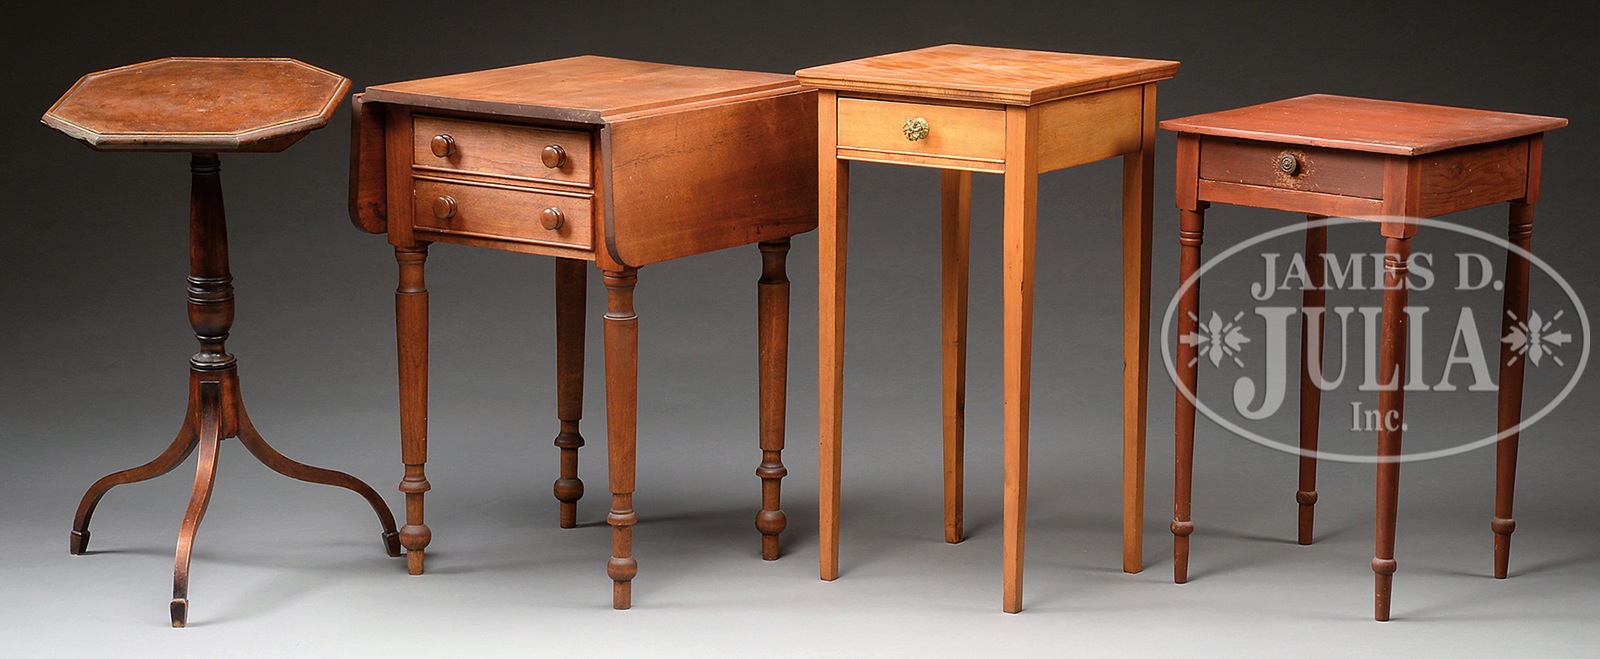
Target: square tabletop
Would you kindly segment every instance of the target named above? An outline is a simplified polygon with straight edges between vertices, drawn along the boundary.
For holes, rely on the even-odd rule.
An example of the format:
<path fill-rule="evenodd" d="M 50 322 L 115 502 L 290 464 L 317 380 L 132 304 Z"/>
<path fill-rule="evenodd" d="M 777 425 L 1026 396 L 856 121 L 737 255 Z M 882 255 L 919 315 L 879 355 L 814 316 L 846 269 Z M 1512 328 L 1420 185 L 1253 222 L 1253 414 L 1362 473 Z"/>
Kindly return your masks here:
<path fill-rule="evenodd" d="M 822 89 L 1016 105 L 1031 105 L 1066 97 L 1171 78 L 1180 66 L 1177 61 L 1156 60 L 953 44 L 942 45 L 802 69 L 795 74 L 803 83 Z"/>
<path fill-rule="evenodd" d="M 799 85 L 791 75 L 664 64 L 589 55 L 368 87 L 363 99 L 367 101 L 515 117 L 544 118 L 587 123 L 602 123 L 604 117 Z"/>
<path fill-rule="evenodd" d="M 1567 126 L 1568 121 L 1563 118 L 1321 94 L 1315 94 L 1240 108 L 1163 121 L 1160 127 L 1176 132 L 1406 156 L 1420 155 L 1453 148 L 1525 136 Z"/>

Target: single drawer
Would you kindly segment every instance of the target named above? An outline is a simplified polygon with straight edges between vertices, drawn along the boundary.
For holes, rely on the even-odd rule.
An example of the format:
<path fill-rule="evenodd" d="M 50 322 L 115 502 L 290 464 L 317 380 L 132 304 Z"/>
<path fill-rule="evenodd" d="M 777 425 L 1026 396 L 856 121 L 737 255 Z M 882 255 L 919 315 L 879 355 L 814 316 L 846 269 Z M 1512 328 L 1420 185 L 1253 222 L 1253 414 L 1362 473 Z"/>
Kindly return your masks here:
<path fill-rule="evenodd" d="M 591 217 L 592 199 L 587 193 L 562 194 L 558 192 L 487 183 L 448 181 L 419 176 L 415 179 L 414 224 L 417 229 L 480 237 L 506 239 L 535 244 L 547 244 L 588 249 L 592 247 Z"/>
<path fill-rule="evenodd" d="M 1384 157 L 1378 154 L 1256 141 L 1221 138 L 1205 138 L 1200 143 L 1199 179 L 1372 199 L 1382 199 Z"/>
<path fill-rule="evenodd" d="M 846 98 L 837 100 L 837 139 L 839 148 L 1001 163 L 1004 159 L 1005 115 L 1003 110 Z"/>
<path fill-rule="evenodd" d="M 481 174 L 517 180 L 590 185 L 591 139 L 587 133 L 518 125 L 418 115 L 413 119 L 413 164 L 417 169 Z"/>

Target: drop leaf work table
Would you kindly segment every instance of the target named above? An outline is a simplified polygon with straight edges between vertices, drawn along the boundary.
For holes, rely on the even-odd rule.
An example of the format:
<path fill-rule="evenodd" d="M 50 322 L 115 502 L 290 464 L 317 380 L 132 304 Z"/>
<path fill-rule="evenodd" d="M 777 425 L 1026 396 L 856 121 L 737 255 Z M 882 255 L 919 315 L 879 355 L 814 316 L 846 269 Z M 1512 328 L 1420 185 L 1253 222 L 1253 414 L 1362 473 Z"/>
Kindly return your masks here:
<path fill-rule="evenodd" d="M 1526 251 L 1530 245 L 1534 207 L 1539 197 L 1543 133 L 1568 124 L 1560 118 L 1318 94 L 1161 122 L 1161 127 L 1177 133 L 1176 201 L 1180 212 L 1180 293 L 1176 324 L 1179 338 L 1198 332 L 1200 254 L 1206 210 L 1212 202 L 1308 214 L 1305 257 L 1310 283 L 1303 293 L 1303 307 L 1320 310 L 1325 304 L 1327 217 L 1347 217 L 1373 221 L 1384 240 L 1383 297 L 1378 373 L 1392 374 L 1379 383 L 1378 408 L 1381 420 L 1376 440 L 1375 620 L 1390 619 L 1399 479 L 1408 344 L 1407 316 L 1409 263 L 1417 220 L 1510 201 L 1508 243 Z M 1507 341 L 1500 352 L 1496 496 L 1493 520 L 1495 577 L 1506 577 L 1512 521 L 1512 502 L 1524 366 Z M 1174 356 L 1178 385 L 1175 428 L 1174 581 L 1184 583 L 1188 575 L 1191 500 L 1198 365 L 1196 343 L 1179 340 Z M 1312 544 L 1319 404 L 1324 314 L 1302 316 L 1298 543 Z M 1515 251 L 1507 250 L 1501 337 L 1528 313 L 1529 262 Z"/>
<path fill-rule="evenodd" d="M 305 465 L 281 455 L 264 440 L 244 411 L 235 359 L 224 347 L 234 318 L 234 295 L 229 266 L 218 153 L 229 152 L 278 152 L 327 123 L 351 83 L 345 78 L 291 59 L 168 58 L 90 74 L 81 79 L 43 116 L 43 122 L 99 151 L 190 152 L 191 158 L 190 273 L 188 280 L 188 316 L 201 348 L 190 360 L 189 406 L 176 439 L 161 455 L 141 466 L 108 475 L 93 484 L 85 494 L 75 516 L 70 545 L 73 555 L 88 550 L 90 518 L 100 500 L 112 487 L 151 479 L 170 472 L 198 447 L 199 457 L 194 487 L 177 541 L 171 623 L 178 628 L 187 624 L 190 558 L 196 531 L 206 511 L 213 488 L 220 440 L 235 437 L 259 460 L 278 473 L 299 480 L 347 488 L 363 496 L 378 514 L 389 555 L 401 555 L 393 517 L 383 500 L 370 486 L 347 474 Z"/>
<path fill-rule="evenodd" d="M 355 101 L 351 217 L 365 231 L 387 234 L 398 259 L 397 319 L 405 523 L 400 532 L 411 574 L 421 574 L 431 535 L 423 516 L 427 438 L 428 301 L 422 272 L 430 243 L 440 242 L 556 257 L 555 308 L 560 474 L 554 485 L 562 527 L 573 527 L 583 486 L 577 472 L 582 402 L 586 260 L 603 272 L 608 301 L 603 334 L 613 552 L 608 564 L 615 609 L 629 608 L 637 564 L 633 556 L 638 322 L 632 296 L 641 266 L 739 245 L 759 244 L 763 266 L 758 285 L 761 510 L 756 517 L 764 559 L 776 559 L 786 519 L 779 506 L 787 363 L 788 287 L 784 266 L 791 236 L 815 228 L 815 99 L 792 76 L 669 65 L 585 56 L 371 87 Z"/>
<path fill-rule="evenodd" d="M 1123 502 L 1124 571 L 1142 570 L 1143 481 L 1148 339 L 1151 207 L 1156 83 L 1174 76 L 1178 62 L 958 45 L 945 45 L 805 69 L 796 73 L 802 82 L 819 89 L 819 227 L 820 574 L 827 581 L 838 577 L 846 249 L 849 161 L 863 161 L 939 168 L 942 172 L 942 307 L 945 540 L 958 543 L 963 537 L 963 463 L 971 171 L 1004 175 L 1003 265 L 1004 454 L 1003 609 L 1013 613 L 1021 611 L 1025 524 L 1037 182 L 1040 173 L 1123 156 L 1122 260 L 1124 353 Z"/>

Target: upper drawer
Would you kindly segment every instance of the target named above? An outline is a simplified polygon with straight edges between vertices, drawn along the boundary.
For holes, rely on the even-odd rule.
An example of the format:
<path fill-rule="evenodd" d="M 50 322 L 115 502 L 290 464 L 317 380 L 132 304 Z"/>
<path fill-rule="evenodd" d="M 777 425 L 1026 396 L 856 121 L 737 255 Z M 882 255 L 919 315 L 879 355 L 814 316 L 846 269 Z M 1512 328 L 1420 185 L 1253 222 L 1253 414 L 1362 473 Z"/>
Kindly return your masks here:
<path fill-rule="evenodd" d="M 839 148 L 979 161 L 997 164 L 1004 162 L 1005 114 L 1003 110 L 845 98 L 837 100 L 837 139 Z M 912 129 L 923 122 L 926 128 L 925 134 Z"/>
<path fill-rule="evenodd" d="M 547 181 L 586 185 L 590 183 L 590 136 L 586 133 L 516 125 L 417 115 L 413 124 L 413 163 L 419 168 L 482 174 L 526 181 Z"/>
<path fill-rule="evenodd" d="M 1199 179 L 1372 199 L 1382 199 L 1384 156 L 1370 153 L 1225 138 L 1205 138 L 1200 143 Z"/>

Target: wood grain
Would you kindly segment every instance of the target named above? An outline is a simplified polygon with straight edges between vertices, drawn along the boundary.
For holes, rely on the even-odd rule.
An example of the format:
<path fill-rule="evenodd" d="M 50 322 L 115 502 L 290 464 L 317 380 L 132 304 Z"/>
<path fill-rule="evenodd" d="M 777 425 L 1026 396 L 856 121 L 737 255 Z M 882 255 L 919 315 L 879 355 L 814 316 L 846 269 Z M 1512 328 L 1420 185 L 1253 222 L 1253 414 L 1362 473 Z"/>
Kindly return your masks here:
<path fill-rule="evenodd" d="M 967 325 L 969 290 L 969 263 L 971 224 L 971 174 L 963 171 L 944 170 L 941 177 L 941 323 L 944 505 L 944 529 L 946 543 L 960 543 L 964 536 L 964 450 L 967 350 Z"/>
<path fill-rule="evenodd" d="M 1566 126 L 1568 121 L 1561 118 L 1319 94 L 1314 94 L 1269 103 L 1163 121 L 1161 127 L 1175 132 L 1405 156 L 1421 155 L 1447 149 L 1525 136 Z"/>
<path fill-rule="evenodd" d="M 1139 151 L 1143 142 L 1145 94 L 1152 94 L 1149 105 L 1153 112 L 1154 102 L 1153 95 L 1154 83 L 1072 97 L 1041 105 L 1039 119 L 1040 143 L 1040 172 L 1046 172 L 1102 160 L 1120 155 Z"/>
<path fill-rule="evenodd" d="M 817 96 L 819 140 L 817 154 L 819 219 L 818 230 L 819 418 L 819 572 L 821 579 L 831 581 L 839 577 L 840 486 L 842 462 L 842 412 L 849 183 L 849 162 L 835 157 L 836 101 L 833 91 L 821 91 Z"/>
<path fill-rule="evenodd" d="M 368 87 L 368 100 L 431 109 L 446 109 L 527 120 L 539 119 L 592 124 L 600 123 L 605 116 L 640 111 L 724 97 L 734 91 L 752 92 L 794 86 L 793 76 L 768 73 L 682 66 L 587 55 Z"/>
<path fill-rule="evenodd" d="M 46 112 L 41 121 L 97 150 L 207 152 L 283 150 L 309 132 L 326 125 L 351 84 L 346 78 L 290 58 L 213 58 L 175 57 L 149 61 L 85 75 Z"/>
<path fill-rule="evenodd" d="M 1260 142 L 1225 138 L 1202 138 L 1199 177 L 1206 180 L 1373 199 L 1381 199 L 1383 190 L 1383 157 L 1362 152 L 1312 147 L 1283 143 Z M 1279 170 L 1278 161 L 1283 154 L 1293 155 L 1299 164 L 1298 173 L 1291 175 Z"/>
<path fill-rule="evenodd" d="M 1122 515 L 1123 523 L 1123 570 L 1127 573 L 1141 573 L 1143 566 L 1143 537 L 1150 325 L 1150 279 L 1152 248 L 1155 130 L 1156 116 L 1156 84 L 1150 83 L 1140 88 L 1139 137 L 1137 150 L 1123 157 L 1121 245 L 1122 277 L 1123 413 Z M 1048 105 L 1041 109 L 1041 115 L 1048 111 Z"/>
<path fill-rule="evenodd" d="M 1432 217 L 1491 204 L 1520 199 L 1526 195 L 1528 182 L 1529 140 L 1522 138 L 1435 153 L 1419 158 L 1420 189 L 1424 192 L 1418 208 L 1419 217 Z"/>
<path fill-rule="evenodd" d="M 587 192 L 565 194 L 558 190 L 460 182 L 456 180 L 418 176 L 415 180 L 416 199 L 413 216 L 417 231 L 426 230 L 430 235 L 458 233 L 493 237 L 516 242 L 538 245 L 546 244 L 587 249 L 593 244 L 591 221 L 592 200 Z M 540 212 L 547 208 L 559 208 L 564 218 L 562 225 L 553 230 L 541 226 Z M 456 202 L 456 211 L 450 218 L 440 218 L 435 215 L 433 201 L 446 196 Z"/>
<path fill-rule="evenodd" d="M 605 244 L 615 262 L 635 267 L 713 250 L 782 238 L 811 230 L 817 226 L 816 169 L 815 93 L 793 86 L 716 105 L 614 120 L 600 132 L 609 193 L 603 196 L 606 207 Z"/>
<path fill-rule="evenodd" d="M 1003 553 L 1003 611 L 1016 614 L 1022 610 L 1028 470 L 1028 434 L 1030 394 L 1034 272 L 1036 248 L 1036 221 L 1038 156 L 1037 109 L 1014 106 L 1007 109 L 1006 161 L 1008 166 L 1004 182 L 1003 274 L 1004 444 Z"/>
<path fill-rule="evenodd" d="M 952 44 L 942 45 L 802 69 L 795 75 L 808 86 L 850 92 L 894 94 L 921 98 L 987 102 L 997 104 L 1030 105 L 1074 95 L 1172 78 L 1179 62 Z"/>
<path fill-rule="evenodd" d="M 844 98 L 838 100 L 838 143 L 840 148 L 905 156 L 928 156 L 993 164 L 1004 163 L 1005 113 L 1001 110 Z M 925 118 L 930 126 L 927 138 L 909 141 L 902 130 L 907 118 Z M 871 154 L 851 153 L 852 159 L 868 159 Z"/>
<path fill-rule="evenodd" d="M 587 132 L 560 130 L 498 122 L 487 122 L 421 115 L 414 117 L 412 160 L 417 170 L 487 175 L 530 183 L 588 185 L 590 180 L 591 135 Z M 439 135 L 448 135 L 454 143 L 454 151 L 446 157 L 436 156 L 430 149 L 430 140 Z M 542 150 L 551 145 L 561 146 L 565 156 L 559 167 L 551 168 L 542 163 Z"/>

